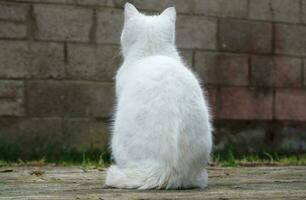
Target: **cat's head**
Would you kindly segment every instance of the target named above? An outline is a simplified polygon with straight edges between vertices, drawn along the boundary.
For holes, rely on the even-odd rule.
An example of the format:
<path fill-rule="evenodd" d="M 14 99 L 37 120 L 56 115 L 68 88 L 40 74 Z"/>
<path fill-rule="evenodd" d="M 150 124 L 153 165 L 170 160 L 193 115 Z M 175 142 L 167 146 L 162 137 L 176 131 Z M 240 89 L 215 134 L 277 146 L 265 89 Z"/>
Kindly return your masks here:
<path fill-rule="evenodd" d="M 175 41 L 175 28 L 176 12 L 174 7 L 170 7 L 165 10 L 159 15 L 147 16 L 141 13 L 130 3 L 126 3 L 124 10 L 124 25 L 123 30 L 121 36 L 121 45 L 123 56 L 136 44 L 148 45 L 152 45 L 152 47 L 161 45 L 168 45 L 166 44 L 174 45 Z"/>

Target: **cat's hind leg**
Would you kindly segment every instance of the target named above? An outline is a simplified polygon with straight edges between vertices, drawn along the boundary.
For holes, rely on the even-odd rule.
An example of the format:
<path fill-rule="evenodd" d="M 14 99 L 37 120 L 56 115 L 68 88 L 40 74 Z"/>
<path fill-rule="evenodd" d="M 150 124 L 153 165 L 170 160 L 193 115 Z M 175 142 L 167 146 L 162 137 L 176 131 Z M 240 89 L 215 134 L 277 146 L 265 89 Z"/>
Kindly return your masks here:
<path fill-rule="evenodd" d="M 123 188 L 148 189 L 153 189 L 158 188 L 156 189 L 166 188 L 169 180 L 169 175 L 167 171 L 154 163 L 150 162 L 138 163 L 138 165 L 121 167 L 117 165 L 113 165 L 108 169 L 105 183 L 108 186 L 119 188 Z"/>
<path fill-rule="evenodd" d="M 208 170 L 204 169 L 200 171 L 198 175 L 193 178 L 193 180 L 191 180 L 191 188 L 202 188 L 202 189 L 207 187 L 208 183 L 208 176 L 207 171 Z"/>

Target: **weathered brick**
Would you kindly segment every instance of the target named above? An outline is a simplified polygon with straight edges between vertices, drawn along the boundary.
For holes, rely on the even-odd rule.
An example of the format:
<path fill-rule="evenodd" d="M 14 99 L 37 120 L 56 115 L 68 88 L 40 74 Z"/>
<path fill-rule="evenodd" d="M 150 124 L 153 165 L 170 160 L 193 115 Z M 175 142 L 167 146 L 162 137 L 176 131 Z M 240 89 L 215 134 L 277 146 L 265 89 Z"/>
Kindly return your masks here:
<path fill-rule="evenodd" d="M 306 151 L 306 129 L 305 122 L 285 122 L 285 123 L 276 120 L 272 121 L 250 121 L 252 120 L 243 121 L 239 120 L 235 121 L 220 120 L 215 122 L 214 141 L 214 149 L 217 151 L 228 151 L 228 147 L 234 147 L 235 152 L 244 153 L 251 153 L 255 154 L 263 152 L 284 152 L 296 154 Z"/>
<path fill-rule="evenodd" d="M 252 56 L 251 61 L 251 84 L 254 86 L 273 86 L 274 80 L 274 63 L 272 58 L 271 57 L 257 56 Z"/>
<path fill-rule="evenodd" d="M 18 2 L 26 2 L 41 3 L 47 3 L 62 4 L 75 4 L 75 0 L 18 0 Z"/>
<path fill-rule="evenodd" d="M 76 151 L 83 152 L 90 149 L 100 150 L 102 151 L 107 149 L 109 140 L 110 132 L 109 125 L 103 121 L 99 120 L 79 119 L 65 119 L 63 122 L 63 139 L 64 137 L 63 143 L 67 149 L 72 149 Z"/>
<path fill-rule="evenodd" d="M 15 24 L 11 22 L 0 22 L 0 38 L 23 38 L 25 37 L 27 33 L 27 29 L 25 25 L 23 24 Z"/>
<path fill-rule="evenodd" d="M 37 117 L 59 117 L 63 116 L 68 117 L 109 117 L 111 114 L 113 106 L 114 94 L 114 89 L 112 84 L 92 82 L 56 81 L 26 81 L 26 99 L 27 104 L 26 109 L 28 116 Z"/>
<path fill-rule="evenodd" d="M 64 48 L 62 44 L 52 43 L 37 43 L 32 44 L 28 44 L 28 51 L 24 52 L 23 56 L 28 59 L 28 63 L 25 67 L 25 76 L 28 78 L 37 78 L 44 79 L 48 78 L 59 79 L 63 78 L 65 75 L 64 52 Z"/>
<path fill-rule="evenodd" d="M 24 49 L 27 49 L 26 44 L 27 43 L 22 42 L 4 41 L 0 41 L 0 47 L 1 45 L 0 52 L 0 77 L 5 78 L 20 78 L 25 76 L 25 66 L 27 66 L 26 62 L 24 62 L 28 60 L 21 55 L 24 53 Z"/>
<path fill-rule="evenodd" d="M 63 45 L 52 43 L 31 42 L 17 41 L 0 41 L 0 77 L 5 78 L 62 78 L 64 75 L 64 54 Z"/>
<path fill-rule="evenodd" d="M 65 116 L 70 117 L 110 117 L 112 113 L 113 109 L 114 101 L 114 88 L 112 84 L 104 83 L 88 83 L 78 82 L 74 83 L 70 82 L 65 85 Z"/>
<path fill-rule="evenodd" d="M 217 16 L 245 17 L 247 16 L 247 0 L 231 0 L 230 2 L 226 0 L 187 0 L 189 1 L 183 0 L 174 0 L 152 1 L 146 1 L 144 4 L 142 0 L 129 0 L 131 1 L 123 0 L 110 0 L 109 3 L 110 6 L 123 7 L 126 2 L 133 3 L 137 8 L 149 11 L 158 11 L 160 12 L 169 7 L 174 5 L 178 13 L 192 13 L 208 15 Z"/>
<path fill-rule="evenodd" d="M 24 115 L 24 109 L 23 105 L 24 101 L 23 84 L 21 81 L 0 81 L 0 116 L 20 116 Z"/>
<path fill-rule="evenodd" d="M 24 114 L 24 109 L 23 105 L 19 102 L 14 100 L 8 99 L 0 99 L 0 116 L 23 116 Z"/>
<path fill-rule="evenodd" d="M 115 76 L 116 71 L 119 66 L 120 62 L 119 48 L 115 46 L 106 46 L 88 45 L 72 44 L 68 44 L 68 57 L 69 65 L 66 66 L 68 77 L 75 79 L 84 79 L 104 81 L 113 81 L 113 77 Z"/>
<path fill-rule="evenodd" d="M 177 34 L 176 32 L 177 38 L 177 43 L 178 47 L 182 48 L 193 49 L 215 49 L 216 47 L 216 33 L 217 29 L 216 20 L 203 17 L 199 16 L 178 16 L 177 19 Z"/>
<path fill-rule="evenodd" d="M 13 101 L 9 99 L 0 99 L 0 116 L 22 116 L 24 112 L 24 108 L 23 107 L 19 102 Z"/>
<path fill-rule="evenodd" d="M 65 95 L 67 91 L 64 82 L 60 81 L 27 81 L 25 85 L 26 95 L 26 110 L 27 116 L 34 117 L 60 117 L 64 115 L 65 110 L 64 112 Z M 77 101 L 77 96 L 76 99 Z"/>
<path fill-rule="evenodd" d="M 292 89 L 278 89 L 276 90 L 275 103 L 275 111 L 276 119 L 281 120 L 304 121 L 306 121 L 306 111 L 305 113 L 306 107 L 306 90 L 302 89 L 296 89 L 290 88 Z"/>
<path fill-rule="evenodd" d="M 275 66 L 275 85 L 279 87 L 298 87 L 302 86 L 302 62 L 301 60 L 297 58 L 283 57 L 276 57 L 274 58 Z"/>
<path fill-rule="evenodd" d="M 272 50 L 272 25 L 269 23 L 252 22 L 233 20 L 221 20 L 219 24 L 219 43 L 218 45 L 220 49 L 224 51 L 260 53 L 270 53 Z"/>
<path fill-rule="evenodd" d="M 42 39 L 52 40 L 71 41 L 75 41 L 88 42 L 90 39 L 90 32 L 92 25 L 93 13 L 91 9 L 77 7 L 67 6 L 45 5 L 35 5 L 34 10 L 35 16 L 37 23 L 38 30 L 37 34 L 37 38 Z"/>
<path fill-rule="evenodd" d="M 272 92 L 270 91 L 266 92 L 262 92 L 255 90 L 251 88 L 241 87 L 222 87 L 221 90 L 220 99 L 221 103 L 218 114 L 218 118 L 223 119 L 242 119 L 255 120 L 272 119 Z"/>
<path fill-rule="evenodd" d="M 270 151 L 273 149 L 273 143 L 267 139 L 267 125 L 262 122 L 247 120 L 249 121 L 243 121 L 239 120 L 235 121 L 220 120 L 215 123 L 214 140 L 214 149 L 217 151 L 228 151 L 229 148 L 234 147 L 236 152 L 252 154 L 261 153 L 261 152 Z"/>
<path fill-rule="evenodd" d="M 306 23 L 306 0 L 302 0 L 302 14 L 301 12 L 302 18 L 302 22 L 305 23 Z"/>
<path fill-rule="evenodd" d="M 16 158 L 26 159 L 30 157 L 36 156 L 41 158 L 47 155 L 55 155 L 59 153 L 64 149 L 63 144 L 62 130 L 61 119 L 47 119 L 15 118 L 0 118 L 0 149 L 1 153 L 0 157 L 5 157 L 8 159 Z"/>
<path fill-rule="evenodd" d="M 211 111 L 212 118 L 217 118 L 216 113 L 217 115 L 218 108 L 218 104 L 217 106 L 218 100 L 218 95 L 217 95 L 218 93 L 217 88 L 212 86 L 208 86 L 204 87 L 204 89 L 207 102 L 208 101 L 207 103 Z"/>
<path fill-rule="evenodd" d="M 290 25 L 280 24 L 276 24 L 275 33 L 275 43 L 276 53 L 281 54 L 296 55 L 305 56 L 306 54 L 306 36 L 305 38 L 306 32 L 306 26 Z"/>
<path fill-rule="evenodd" d="M 76 0 L 76 3 L 80 5 L 85 5 L 100 6 L 104 6 L 108 5 L 108 1 L 110 0 Z"/>
<path fill-rule="evenodd" d="M 277 148 L 285 152 L 293 152 L 297 153 L 298 152 L 302 152 L 306 151 L 306 127 L 304 122 L 286 122 L 284 126 L 281 130 L 280 137 L 280 141 Z"/>
<path fill-rule="evenodd" d="M 191 68 L 192 70 L 193 66 L 193 52 L 189 50 L 180 50 L 179 53 L 185 63 L 186 63 L 187 67 Z"/>
<path fill-rule="evenodd" d="M 7 20 L 24 21 L 25 21 L 28 14 L 29 8 L 27 5 L 19 4 L 6 3 L 2 2 L 1 4 L 0 2 L 0 19 Z"/>
<path fill-rule="evenodd" d="M 0 83 L 0 98 L 5 98 L 18 99 L 23 98 L 23 82 L 21 81 L 13 81 L 1 80 Z"/>
<path fill-rule="evenodd" d="M 103 8 L 97 10 L 97 25 L 96 36 L 96 40 L 98 43 L 117 44 L 119 43 L 120 39 L 121 32 L 123 27 L 123 23 L 124 19 L 122 10 L 116 9 L 107 9 Z"/>
<path fill-rule="evenodd" d="M 187 5 L 185 7 L 189 8 L 190 9 L 185 11 L 189 12 L 188 11 L 193 13 L 200 14 L 216 16 L 227 17 L 246 17 L 247 15 L 248 6 L 247 3 L 249 3 L 245 0 L 230 0 L 232 1 L 225 0 L 193 0 L 192 3 L 188 1 L 180 0 L 181 4 Z"/>
<path fill-rule="evenodd" d="M 300 8 L 300 1 L 298 0 L 257 0 L 255 1 L 250 1 L 250 18 L 253 19 L 265 20 L 278 21 L 287 22 L 298 23 L 300 20 L 299 12 Z"/>
<path fill-rule="evenodd" d="M 305 87 L 306 85 L 306 61 L 304 58 L 303 63 L 303 73 L 302 71 L 303 77 L 304 83 L 303 83 Z"/>
<path fill-rule="evenodd" d="M 225 54 L 214 53 L 196 52 L 195 57 L 195 67 L 196 71 L 203 82 L 207 84 L 228 85 L 235 85 L 239 86 L 248 85 L 248 57 L 243 55 L 239 55 Z"/>

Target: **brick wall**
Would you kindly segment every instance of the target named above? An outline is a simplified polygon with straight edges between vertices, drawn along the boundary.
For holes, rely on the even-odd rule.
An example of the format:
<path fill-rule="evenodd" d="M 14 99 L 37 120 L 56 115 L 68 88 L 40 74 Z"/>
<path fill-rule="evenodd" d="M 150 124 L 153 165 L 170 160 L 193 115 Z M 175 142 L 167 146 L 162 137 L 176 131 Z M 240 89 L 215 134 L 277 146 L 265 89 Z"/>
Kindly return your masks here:
<path fill-rule="evenodd" d="M 122 10 L 125 0 L 0 0 L 0 157 L 19 157 L 47 155 L 56 155 L 63 152 L 80 152 L 105 148 L 108 138 L 110 115 L 112 111 L 114 95 L 113 77 L 120 63 L 119 38 L 123 21 L 123 14 Z M 221 150 L 231 146 L 241 152 L 272 151 L 306 151 L 306 71 L 305 67 L 306 49 L 306 0 L 167 0 L 163 1 L 131 0 L 139 9 L 149 12 L 161 11 L 168 6 L 175 5 L 178 13 L 177 22 L 177 43 L 182 55 L 202 80 L 206 87 L 214 115 L 216 128 L 215 137 L 216 150 Z"/>

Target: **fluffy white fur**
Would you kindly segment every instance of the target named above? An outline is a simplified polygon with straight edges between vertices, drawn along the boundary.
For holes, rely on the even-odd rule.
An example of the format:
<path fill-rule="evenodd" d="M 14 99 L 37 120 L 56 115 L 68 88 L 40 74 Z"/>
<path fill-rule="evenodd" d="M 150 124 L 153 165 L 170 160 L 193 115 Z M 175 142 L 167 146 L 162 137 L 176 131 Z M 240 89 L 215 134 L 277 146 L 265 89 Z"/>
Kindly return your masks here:
<path fill-rule="evenodd" d="M 138 12 L 132 4 L 126 3 L 125 8 L 125 22 L 121 37 L 121 44 L 124 61 L 117 73 L 116 80 L 117 108 L 116 109 L 113 134 L 111 146 L 115 164 L 110 167 L 107 172 L 106 185 L 119 188 L 156 189 L 169 189 L 198 187 L 203 188 L 207 186 L 208 179 L 206 170 L 204 168 L 209 159 L 212 145 L 212 130 L 208 108 L 199 82 L 190 70 L 185 66 L 180 57 L 175 46 L 175 26 L 176 12 L 173 7 L 168 8 L 160 16 L 147 16 Z"/>

